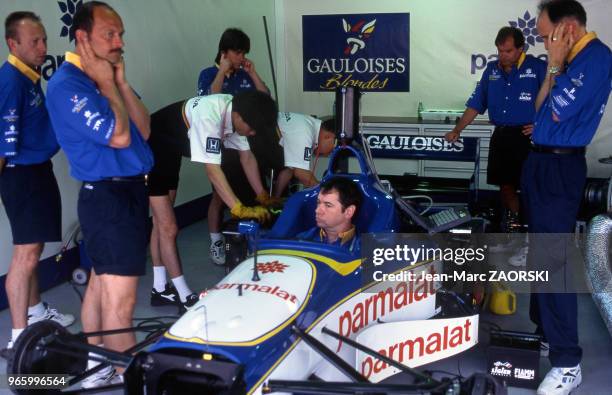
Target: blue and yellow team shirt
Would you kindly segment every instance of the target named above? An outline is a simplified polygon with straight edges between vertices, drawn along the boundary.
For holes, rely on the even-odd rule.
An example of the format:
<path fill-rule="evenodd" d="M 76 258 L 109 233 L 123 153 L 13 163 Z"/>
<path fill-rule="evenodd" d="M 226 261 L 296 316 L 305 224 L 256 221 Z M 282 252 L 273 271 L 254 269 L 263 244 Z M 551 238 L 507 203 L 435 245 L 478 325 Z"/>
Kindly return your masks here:
<path fill-rule="evenodd" d="M 115 117 L 107 98 L 102 95 L 93 81 L 82 71 L 79 55 L 68 52 L 65 61 L 51 79 L 48 85 L 47 104 L 52 124 L 56 133 L 59 143 L 65 152 L 70 164 L 72 177 L 82 181 L 97 181 L 112 177 L 123 177 L 147 174 L 153 165 L 153 155 L 148 145 L 137 129 L 136 125 L 130 119 L 130 130 L 131 142 L 129 146 L 121 149 L 110 147 L 109 143 L 115 128 Z"/>
<path fill-rule="evenodd" d="M 221 93 L 235 95 L 239 92 L 252 89 L 256 89 L 253 81 L 249 75 L 243 69 L 239 69 L 228 75 L 225 76 L 223 81 Z M 201 70 L 198 80 L 198 84 L 197 95 L 200 96 L 211 94 L 210 87 L 217 74 L 219 69 L 218 65 L 217 65 Z"/>
<path fill-rule="evenodd" d="M 355 225 L 348 230 L 340 233 L 338 239 L 332 243 L 328 241 L 326 232 L 322 228 L 314 227 L 297 235 L 296 234 L 296 239 L 300 240 L 317 242 L 330 245 L 341 247 L 352 253 L 359 254 L 360 252 L 360 238 L 356 231 Z"/>
<path fill-rule="evenodd" d="M 564 147 L 584 147 L 590 143 L 603 116 L 611 89 L 612 81 L 612 57 L 610 49 L 596 37 L 596 33 L 590 32 L 576 43 L 570 52 L 567 65 L 563 73 L 554 77 L 555 83 L 550 94 L 546 99 L 537 114 L 532 138 L 535 143 L 540 145 Z"/>
<path fill-rule="evenodd" d="M 5 157 L 7 165 L 26 165 L 42 163 L 48 160 L 59 151 L 59 145 L 54 134 L 45 105 L 45 98 L 40 85 L 40 74 L 13 55 L 9 55 L 7 60 L 0 68 L 0 131 L 2 139 L 0 141 L 0 157 Z"/>
<path fill-rule="evenodd" d="M 546 76 L 546 63 L 532 56 L 522 53 L 517 65 L 513 66 L 510 73 L 506 73 L 497 61 L 489 62 L 475 90 L 467 101 L 466 106 L 474 109 L 482 115 L 488 108 L 489 119 L 496 126 L 517 126 L 533 123 L 535 114 L 535 102 L 540 88 Z"/>

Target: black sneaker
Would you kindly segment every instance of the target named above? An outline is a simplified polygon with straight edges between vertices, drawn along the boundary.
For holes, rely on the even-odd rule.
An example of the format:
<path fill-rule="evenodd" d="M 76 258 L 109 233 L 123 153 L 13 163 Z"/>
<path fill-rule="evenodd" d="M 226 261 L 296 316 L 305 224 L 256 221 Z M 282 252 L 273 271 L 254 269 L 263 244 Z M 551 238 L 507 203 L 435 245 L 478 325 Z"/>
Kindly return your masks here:
<path fill-rule="evenodd" d="M 176 290 L 173 286 L 168 283 L 167 282 L 164 291 L 160 292 L 153 288 L 152 289 L 150 302 L 151 306 L 156 306 L 175 305 L 179 302 L 179 298 L 178 294 Z"/>
<path fill-rule="evenodd" d="M 14 351 L 12 341 L 9 341 L 9 345 L 1 350 L 0 351 L 0 357 L 1 357 L 7 361 L 11 359 L 12 359 Z"/>
<path fill-rule="evenodd" d="M 181 314 L 185 313 L 185 312 L 199 301 L 199 296 L 195 293 L 191 293 L 193 294 L 188 295 L 185 301 L 186 302 L 179 302 L 179 314 Z"/>

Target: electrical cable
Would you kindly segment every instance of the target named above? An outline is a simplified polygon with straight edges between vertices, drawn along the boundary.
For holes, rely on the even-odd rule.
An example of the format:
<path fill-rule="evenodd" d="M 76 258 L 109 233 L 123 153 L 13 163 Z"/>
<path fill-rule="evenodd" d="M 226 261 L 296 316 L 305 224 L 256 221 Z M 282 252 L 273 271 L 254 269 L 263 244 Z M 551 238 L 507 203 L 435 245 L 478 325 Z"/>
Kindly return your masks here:
<path fill-rule="evenodd" d="M 434 203 L 433 199 L 430 197 L 426 195 L 402 195 L 401 198 L 404 199 L 415 199 L 420 198 L 425 199 L 429 201 L 429 206 L 427 207 L 421 212 L 418 214 L 422 215 L 426 213 L 433 207 Z"/>

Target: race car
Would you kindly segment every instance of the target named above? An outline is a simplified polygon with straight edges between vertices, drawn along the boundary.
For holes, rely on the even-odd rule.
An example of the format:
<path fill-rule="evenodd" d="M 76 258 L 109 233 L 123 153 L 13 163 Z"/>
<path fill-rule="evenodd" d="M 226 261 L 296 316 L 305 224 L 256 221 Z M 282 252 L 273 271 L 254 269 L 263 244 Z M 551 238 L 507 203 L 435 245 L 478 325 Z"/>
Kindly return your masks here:
<path fill-rule="evenodd" d="M 478 381 L 500 395 L 504 391 L 493 379 L 478 376 L 463 382 L 456 380 L 438 381 L 411 368 L 465 351 L 478 342 L 478 313 L 473 308 L 438 320 L 445 307 L 439 296 L 443 291 L 434 275 L 442 270 L 442 262 L 431 260 L 411 263 L 391 262 L 380 268 L 386 273 L 412 272 L 413 281 L 376 282 L 371 279 L 368 259 L 338 247 L 293 239 L 297 234 L 315 225 L 314 211 L 319 187 L 294 194 L 287 202 L 279 219 L 268 232 L 262 232 L 256 223 L 241 223 L 238 230 L 249 239 L 250 254 L 218 283 L 202 293 L 199 301 L 171 326 L 146 326 L 156 334 L 127 352 L 120 353 L 86 344 L 85 337 L 102 333 L 74 335 L 50 321 L 28 327 L 16 342 L 13 357 L 8 365 L 8 374 L 59 373 L 70 375 L 69 384 L 75 384 L 93 371 L 84 372 L 89 351 L 102 355 L 99 361 L 125 368 L 122 387 L 127 394 L 257 394 L 274 392 L 293 393 L 409 393 L 458 394 Z M 357 183 L 363 195 L 362 206 L 354 223 L 358 233 L 378 235 L 377 243 L 392 245 L 401 226 L 395 200 L 380 186 L 359 148 L 344 145 L 336 148 L 331 157 L 326 177 L 338 176 L 349 177 Z M 344 152 L 352 152 L 361 168 L 361 174 L 335 172 L 335 160 Z M 384 380 L 400 370 L 415 376 L 414 382 L 403 384 L 384 384 Z M 414 244 L 425 246 L 432 242 L 425 235 Z M 107 391 L 113 386 L 91 391 Z M 26 388 L 17 393 L 29 393 Z"/>

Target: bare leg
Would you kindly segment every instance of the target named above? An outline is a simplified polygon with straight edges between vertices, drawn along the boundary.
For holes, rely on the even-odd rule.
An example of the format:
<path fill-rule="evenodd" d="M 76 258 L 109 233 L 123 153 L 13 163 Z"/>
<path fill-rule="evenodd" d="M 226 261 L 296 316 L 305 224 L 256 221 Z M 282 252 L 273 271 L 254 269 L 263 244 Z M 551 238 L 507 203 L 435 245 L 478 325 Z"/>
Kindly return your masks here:
<path fill-rule="evenodd" d="M 32 273 L 30 284 L 29 301 L 28 306 L 34 306 L 38 304 L 41 300 L 39 291 L 38 276 L 37 269 L 35 268 Z"/>
<path fill-rule="evenodd" d="M 100 277 L 95 273 L 95 269 L 92 268 L 90 277 L 82 305 L 81 312 L 81 317 L 83 329 L 84 332 L 89 332 L 100 331 L 102 328 L 101 313 L 101 303 L 102 297 L 100 281 Z M 88 341 L 90 344 L 97 345 L 102 344 L 102 339 L 99 335 L 95 337 L 88 337 Z"/>
<path fill-rule="evenodd" d="M 153 261 L 154 266 L 161 266 L 163 262 L 171 278 L 175 278 L 182 275 L 182 271 L 180 259 L 177 248 L 176 241 L 178 230 L 176 219 L 173 208 L 173 204 L 176 196 L 176 191 L 174 190 L 167 196 L 154 196 L 150 197 L 150 202 L 153 213 L 155 227 L 154 232 L 157 236 L 158 250 L 159 252 L 157 262 Z"/>
<path fill-rule="evenodd" d="M 221 223 L 223 211 L 224 204 L 217 192 L 213 190 L 213 194 L 208 210 L 208 223 L 209 233 L 219 233 L 221 228 Z"/>
<path fill-rule="evenodd" d="M 6 290 L 10 308 L 12 323 L 14 329 L 21 329 L 26 327 L 27 323 L 27 312 L 30 296 L 31 281 L 43 249 L 43 243 L 32 243 L 34 244 L 15 245 L 13 251 L 13 255 L 6 281 Z"/>
<path fill-rule="evenodd" d="M 101 305 L 102 330 L 110 330 L 131 327 L 133 314 L 135 306 L 138 276 L 122 276 L 110 274 L 104 274 L 97 277 L 99 280 L 101 300 L 105 301 Z M 136 338 L 133 332 L 104 336 L 104 344 L 106 348 L 118 351 L 123 351 L 131 347 L 136 344 Z"/>
<path fill-rule="evenodd" d="M 152 219 L 152 228 L 150 242 L 150 246 L 149 244 L 150 249 L 152 264 L 154 266 L 163 266 L 162 262 L 160 249 L 159 236 L 159 229 L 156 217 L 153 212 Z M 149 197 L 151 207 L 153 206 L 152 199 L 156 197 Z"/>
<path fill-rule="evenodd" d="M 503 207 L 508 209 L 515 213 L 519 213 L 519 198 L 515 186 L 510 184 L 505 184 L 500 186 L 500 191 L 502 203 Z"/>

